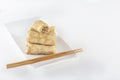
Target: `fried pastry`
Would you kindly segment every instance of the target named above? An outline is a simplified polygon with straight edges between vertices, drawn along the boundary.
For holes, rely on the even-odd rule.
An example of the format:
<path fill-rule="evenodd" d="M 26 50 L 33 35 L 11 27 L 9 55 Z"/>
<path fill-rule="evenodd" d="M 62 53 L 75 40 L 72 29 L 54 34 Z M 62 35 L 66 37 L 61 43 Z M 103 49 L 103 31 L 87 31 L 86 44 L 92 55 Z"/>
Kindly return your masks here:
<path fill-rule="evenodd" d="M 39 44 L 44 45 L 55 45 L 56 43 L 56 38 L 55 29 L 52 25 L 50 28 L 49 26 L 49 32 L 46 33 L 40 32 L 35 31 L 33 28 L 30 29 L 28 33 L 29 34 L 27 38 L 27 42 Z"/>
<path fill-rule="evenodd" d="M 55 47 L 56 46 L 51 46 L 41 45 L 37 44 L 27 43 L 27 48 L 26 53 L 29 54 L 34 54 L 32 55 L 41 54 L 47 54 L 45 55 L 50 54 L 54 54 L 56 50 Z"/>
<path fill-rule="evenodd" d="M 27 41 L 26 39 L 27 43 L 26 41 L 27 45 L 26 53 L 29 54 L 35 55 L 38 54 L 54 54 L 56 51 L 56 38 L 55 27 L 51 26 L 47 26 L 49 25 L 44 22 L 40 20 L 37 21 L 35 21 L 35 22 L 29 30 L 28 32 Z"/>
<path fill-rule="evenodd" d="M 32 28 L 37 31 L 40 32 L 46 31 L 47 32 L 49 28 L 47 23 L 46 23 L 41 20 L 38 20 L 34 22 L 31 28 Z"/>

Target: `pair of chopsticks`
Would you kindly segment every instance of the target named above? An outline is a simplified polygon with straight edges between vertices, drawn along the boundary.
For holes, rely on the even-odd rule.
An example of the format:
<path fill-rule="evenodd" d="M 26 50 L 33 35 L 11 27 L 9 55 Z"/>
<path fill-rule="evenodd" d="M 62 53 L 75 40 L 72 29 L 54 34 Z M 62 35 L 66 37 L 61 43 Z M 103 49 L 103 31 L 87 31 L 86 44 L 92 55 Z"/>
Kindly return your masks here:
<path fill-rule="evenodd" d="M 31 64 L 38 62 L 45 61 L 47 60 L 56 58 L 66 56 L 71 54 L 75 54 L 75 53 L 83 51 L 82 50 L 82 48 L 78 49 L 72 50 L 64 52 L 62 52 L 57 54 L 47 55 L 49 56 L 40 57 L 32 59 L 22 61 L 13 63 L 7 64 L 7 68 L 12 68 L 21 66 Z"/>

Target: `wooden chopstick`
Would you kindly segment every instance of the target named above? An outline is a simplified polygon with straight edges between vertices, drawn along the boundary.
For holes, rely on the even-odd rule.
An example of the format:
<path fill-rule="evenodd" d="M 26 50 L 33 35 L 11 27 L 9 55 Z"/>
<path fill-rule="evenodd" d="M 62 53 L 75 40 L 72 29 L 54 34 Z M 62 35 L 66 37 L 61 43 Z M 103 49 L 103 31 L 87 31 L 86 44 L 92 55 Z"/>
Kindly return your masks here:
<path fill-rule="evenodd" d="M 57 54 L 48 55 L 43 57 L 40 57 L 32 59 L 22 61 L 13 63 L 7 64 L 7 68 L 12 68 L 21 66 L 31 64 L 38 62 L 47 60 L 56 58 L 69 55 L 72 54 L 74 54 L 78 52 L 82 51 L 82 48 L 78 49 L 77 49 L 64 52 L 61 52 Z"/>

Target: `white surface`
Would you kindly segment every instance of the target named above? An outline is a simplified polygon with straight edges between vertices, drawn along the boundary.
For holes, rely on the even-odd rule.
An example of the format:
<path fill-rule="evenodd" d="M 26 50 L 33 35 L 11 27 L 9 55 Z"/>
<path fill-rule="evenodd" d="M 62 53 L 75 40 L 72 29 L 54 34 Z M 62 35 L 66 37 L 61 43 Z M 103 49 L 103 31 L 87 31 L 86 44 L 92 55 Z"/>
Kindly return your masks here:
<path fill-rule="evenodd" d="M 18 54 L 21 52 L 10 37 L 8 33 L 1 24 L 0 31 L 0 37 L 1 35 L 0 42 L 0 79 L 3 80 L 9 80 L 7 79 L 16 80 L 26 80 L 24 79 L 31 80 L 62 80 L 60 79 L 67 80 L 81 80 L 79 79 L 86 80 L 120 80 L 120 57 L 119 59 L 120 53 L 120 36 L 119 38 L 120 30 L 119 32 L 120 28 L 119 29 L 120 23 L 119 24 L 120 18 L 120 1 L 118 0 L 64 0 L 66 1 L 60 0 L 51 0 L 53 1 L 47 0 L 33 0 L 35 1 L 29 0 L 18 0 L 20 1 L 14 0 L 4 0 L 0 1 L 0 23 L 6 22 L 10 22 L 16 20 L 31 17 L 39 16 L 47 18 L 52 18 L 51 22 L 48 22 L 56 26 L 59 26 L 60 33 L 63 34 L 63 37 L 69 44 L 73 48 L 83 47 L 84 48 L 84 52 L 83 53 L 78 55 L 76 59 L 71 60 L 66 63 L 62 62 L 56 64 L 33 70 L 33 69 L 27 66 L 20 68 L 13 69 L 9 70 L 5 70 L 5 64 L 16 59 L 21 60 L 21 58 L 15 56 Z M 16 55 L 11 54 L 16 53 Z"/>

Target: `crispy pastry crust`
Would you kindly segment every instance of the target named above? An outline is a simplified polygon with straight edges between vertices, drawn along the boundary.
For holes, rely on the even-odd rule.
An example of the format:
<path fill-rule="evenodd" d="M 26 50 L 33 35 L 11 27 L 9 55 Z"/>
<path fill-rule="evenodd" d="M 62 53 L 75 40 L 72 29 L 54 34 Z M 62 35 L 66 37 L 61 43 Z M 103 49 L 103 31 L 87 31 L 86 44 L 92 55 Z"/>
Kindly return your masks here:
<path fill-rule="evenodd" d="M 29 54 L 37 55 L 38 54 L 43 54 L 47 55 L 50 54 L 54 54 L 56 51 L 55 46 L 51 46 L 41 45 L 35 44 L 27 43 L 27 48 L 26 53 Z"/>
<path fill-rule="evenodd" d="M 28 33 L 27 42 L 39 44 L 44 45 L 55 45 L 56 43 L 56 39 L 55 28 L 54 27 L 50 27 L 50 29 L 48 33 L 44 33 L 35 31 L 33 28 L 30 29 Z"/>

